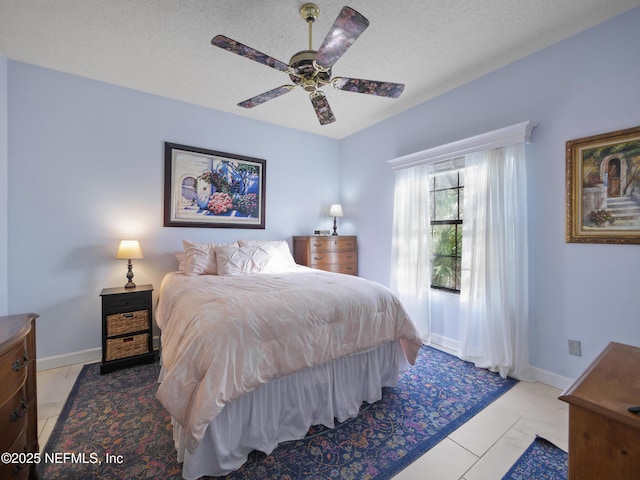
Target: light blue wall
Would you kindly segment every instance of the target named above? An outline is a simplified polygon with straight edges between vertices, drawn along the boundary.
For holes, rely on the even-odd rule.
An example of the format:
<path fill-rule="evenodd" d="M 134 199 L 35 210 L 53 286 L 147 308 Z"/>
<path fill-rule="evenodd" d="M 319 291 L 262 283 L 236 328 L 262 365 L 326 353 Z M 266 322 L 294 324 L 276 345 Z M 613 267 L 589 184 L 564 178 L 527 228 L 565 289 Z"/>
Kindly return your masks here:
<path fill-rule="evenodd" d="M 640 245 L 589 245 L 565 243 L 565 141 L 573 139 L 640 125 L 640 54 L 640 7 L 416 107 L 344 140 L 341 145 L 343 189 L 343 201 L 358 228 L 360 248 L 360 272 L 364 276 L 388 285 L 394 175 L 385 162 L 393 158 L 528 120 L 538 123 L 532 144 L 527 147 L 529 199 L 531 361 L 534 366 L 569 378 L 576 378 L 610 340 L 640 345 L 640 299 L 638 283 L 640 268 Z M 433 327 L 436 334 L 456 338 L 457 330 L 451 304 L 444 308 L 441 297 L 434 306 Z M 568 356 L 568 338 L 582 340 L 583 357 Z"/>
<path fill-rule="evenodd" d="M 152 283 L 158 289 L 163 274 L 177 267 L 171 253 L 181 248 L 181 239 L 224 242 L 242 238 L 290 239 L 292 235 L 311 234 L 315 228 L 329 228 L 328 206 L 339 198 L 339 142 L 200 107 L 13 61 L 8 61 L 9 121 L 9 206 L 8 221 L 10 252 L 8 265 L 11 281 L 8 287 L 10 313 L 34 311 L 41 315 L 38 325 L 38 357 L 47 357 L 101 346 L 100 289 L 125 285 L 126 262 L 113 259 L 120 238 L 139 238 L 145 259 L 134 262 L 135 283 Z M 266 230 L 163 228 L 163 178 L 165 141 L 266 159 Z"/>
<path fill-rule="evenodd" d="M 332 226 L 324 214 L 329 204 L 341 200 L 345 213 L 339 232 L 359 234 L 361 276 L 388 285 L 394 175 L 385 160 L 527 120 L 539 123 L 528 152 L 529 193 L 531 364 L 565 377 L 576 377 L 610 339 L 640 345 L 638 274 L 640 263 L 640 246 L 564 244 L 565 142 L 571 139 L 639 125 L 640 77 L 640 8 L 629 12 L 339 142 L 183 103 L 0 58 L 0 139 L 10 139 L 7 154 L 0 145 L 0 174 L 9 171 L 0 181 L 0 188 L 8 188 L 8 208 L 0 204 L 0 241 L 9 245 L 8 282 L 2 279 L 3 256 L 0 248 L 0 300 L 9 298 L 8 313 L 35 311 L 42 315 L 38 325 L 38 354 L 41 358 L 100 346 L 100 289 L 126 282 L 124 262 L 113 260 L 118 240 L 127 237 L 139 238 L 146 258 L 135 262 L 135 282 L 159 284 L 163 274 L 176 267 L 170 252 L 179 248 L 181 239 L 228 241 L 237 238 L 285 238 Z M 162 228 L 163 142 L 168 141 L 267 159 L 267 230 Z M 434 331 L 446 337 L 457 338 L 455 303 L 445 296 L 434 304 Z M 582 339 L 583 358 L 567 355 L 567 338 Z M 8 224 L 8 234 L 2 234 L 2 223 Z"/>
<path fill-rule="evenodd" d="M 6 315 L 8 312 L 8 268 L 7 264 L 8 254 L 8 169 L 7 122 L 7 66 L 8 62 L 6 58 L 0 55 L 0 315 Z"/>

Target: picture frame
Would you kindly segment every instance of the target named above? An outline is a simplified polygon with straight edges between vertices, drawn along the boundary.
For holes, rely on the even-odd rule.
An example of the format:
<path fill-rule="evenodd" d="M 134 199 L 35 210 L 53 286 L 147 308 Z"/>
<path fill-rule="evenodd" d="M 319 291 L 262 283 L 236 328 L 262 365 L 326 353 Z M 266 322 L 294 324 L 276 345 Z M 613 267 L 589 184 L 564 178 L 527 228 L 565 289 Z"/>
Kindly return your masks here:
<path fill-rule="evenodd" d="M 572 243 L 640 244 L 640 126 L 632 128 L 566 141 L 566 243 Z"/>
<path fill-rule="evenodd" d="M 200 227 L 254 229 L 265 229 L 266 160 L 229 153 L 165 142 L 164 215 L 164 227 Z"/>

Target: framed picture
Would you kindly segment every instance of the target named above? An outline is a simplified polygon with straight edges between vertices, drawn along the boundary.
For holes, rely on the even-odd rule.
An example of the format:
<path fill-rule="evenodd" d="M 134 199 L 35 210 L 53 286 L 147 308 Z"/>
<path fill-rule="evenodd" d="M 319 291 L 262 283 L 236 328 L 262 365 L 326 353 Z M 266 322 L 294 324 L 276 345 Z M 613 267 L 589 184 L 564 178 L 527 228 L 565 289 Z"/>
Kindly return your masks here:
<path fill-rule="evenodd" d="M 250 228 L 265 229 L 265 160 L 165 142 L 164 226 L 187 227 Z"/>
<path fill-rule="evenodd" d="M 628 244 L 640 244 L 640 127 L 628 129 L 572 140 L 566 142 L 566 242 Z"/>

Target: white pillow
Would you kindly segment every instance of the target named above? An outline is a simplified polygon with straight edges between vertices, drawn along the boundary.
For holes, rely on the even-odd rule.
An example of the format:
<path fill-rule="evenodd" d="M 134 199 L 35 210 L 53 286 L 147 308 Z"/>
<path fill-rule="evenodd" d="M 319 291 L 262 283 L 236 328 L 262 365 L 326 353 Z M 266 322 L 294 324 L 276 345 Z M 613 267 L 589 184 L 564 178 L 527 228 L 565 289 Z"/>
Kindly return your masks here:
<path fill-rule="evenodd" d="M 185 268 L 185 264 L 186 260 L 184 251 L 175 251 L 174 254 L 175 257 L 178 262 L 178 271 L 180 272 L 184 272 Z"/>
<path fill-rule="evenodd" d="M 216 252 L 217 270 L 219 275 L 243 275 L 263 272 L 265 269 L 273 252 L 273 247 L 267 245 L 262 246 L 245 247 L 223 246 L 216 247 Z"/>
<path fill-rule="evenodd" d="M 185 255 L 184 272 L 187 275 L 196 275 L 217 274 L 216 252 L 216 248 L 224 245 L 213 243 L 202 243 L 182 240 Z M 237 246 L 236 242 L 229 245 Z"/>
<path fill-rule="evenodd" d="M 248 247 L 269 246 L 272 250 L 270 259 L 264 270 L 269 272 L 276 273 L 296 265 L 295 261 L 290 251 L 288 242 L 286 240 L 274 241 L 250 240 L 238 240 L 238 244 L 242 247 Z"/>

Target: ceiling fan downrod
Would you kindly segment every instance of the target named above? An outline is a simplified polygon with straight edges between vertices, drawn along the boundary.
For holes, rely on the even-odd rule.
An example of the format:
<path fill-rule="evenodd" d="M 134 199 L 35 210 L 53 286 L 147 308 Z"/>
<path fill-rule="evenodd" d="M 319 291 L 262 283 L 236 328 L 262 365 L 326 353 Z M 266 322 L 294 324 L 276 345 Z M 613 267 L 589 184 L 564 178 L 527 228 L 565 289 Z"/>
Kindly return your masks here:
<path fill-rule="evenodd" d="M 308 25 L 309 37 L 309 50 L 312 50 L 312 26 L 314 22 L 318 17 L 320 12 L 319 8 L 316 4 L 308 3 L 303 5 L 300 9 L 300 14 L 305 21 L 306 21 Z"/>

